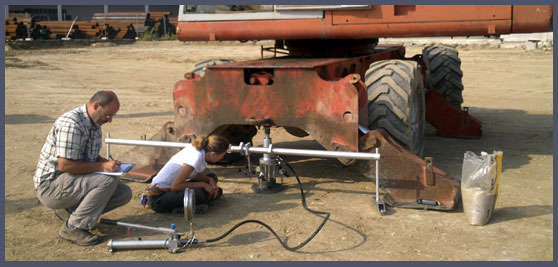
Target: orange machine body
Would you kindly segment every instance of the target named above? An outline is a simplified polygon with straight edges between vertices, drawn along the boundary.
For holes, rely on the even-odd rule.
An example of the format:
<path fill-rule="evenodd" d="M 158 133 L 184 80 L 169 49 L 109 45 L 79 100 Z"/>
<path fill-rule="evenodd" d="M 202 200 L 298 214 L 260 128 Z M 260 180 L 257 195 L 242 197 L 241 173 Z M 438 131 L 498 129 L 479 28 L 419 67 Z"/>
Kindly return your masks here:
<path fill-rule="evenodd" d="M 244 20 L 180 21 L 178 25 L 178 38 L 183 41 L 218 40 L 286 40 L 309 39 L 360 39 L 386 37 L 416 37 L 493 35 L 529 32 L 542 32 L 551 30 L 552 5 L 380 5 L 364 9 L 344 10 L 323 10 L 323 18 L 305 19 L 274 19 Z"/>

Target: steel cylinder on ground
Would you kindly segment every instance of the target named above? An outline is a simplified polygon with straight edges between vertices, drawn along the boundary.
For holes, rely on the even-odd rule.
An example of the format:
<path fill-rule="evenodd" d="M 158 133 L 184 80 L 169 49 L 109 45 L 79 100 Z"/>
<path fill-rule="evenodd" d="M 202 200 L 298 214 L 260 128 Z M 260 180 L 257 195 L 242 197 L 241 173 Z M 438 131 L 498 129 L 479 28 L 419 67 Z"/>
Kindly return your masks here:
<path fill-rule="evenodd" d="M 424 148 L 425 103 L 424 96 L 422 75 L 416 62 L 405 60 L 382 60 L 371 64 L 365 75 L 365 84 L 367 88 L 368 98 L 368 128 L 372 130 L 381 128 L 388 132 L 392 137 L 406 149 L 418 156 L 422 157 Z"/>

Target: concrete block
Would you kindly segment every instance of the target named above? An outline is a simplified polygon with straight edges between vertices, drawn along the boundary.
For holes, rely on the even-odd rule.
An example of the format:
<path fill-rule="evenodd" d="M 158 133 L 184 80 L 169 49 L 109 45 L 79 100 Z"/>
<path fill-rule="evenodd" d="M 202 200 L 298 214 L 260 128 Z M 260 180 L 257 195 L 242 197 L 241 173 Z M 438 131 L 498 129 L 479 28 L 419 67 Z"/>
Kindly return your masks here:
<path fill-rule="evenodd" d="M 527 40 L 529 41 L 525 42 L 524 46 L 525 48 L 523 49 L 528 50 L 533 50 L 537 48 L 538 42 L 537 40 Z"/>

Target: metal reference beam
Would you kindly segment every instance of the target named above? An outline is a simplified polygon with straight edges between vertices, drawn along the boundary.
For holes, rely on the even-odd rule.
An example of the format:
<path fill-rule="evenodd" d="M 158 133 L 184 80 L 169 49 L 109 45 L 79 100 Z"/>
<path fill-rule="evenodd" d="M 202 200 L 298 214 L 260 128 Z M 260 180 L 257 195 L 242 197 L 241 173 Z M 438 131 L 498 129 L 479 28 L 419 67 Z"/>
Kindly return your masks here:
<path fill-rule="evenodd" d="M 273 148 L 271 144 L 269 147 L 249 147 L 248 150 L 250 153 L 263 154 L 289 155 L 296 156 L 320 157 L 325 158 L 346 158 L 364 160 L 380 160 L 380 154 L 376 153 L 349 152 L 335 151 L 314 150 L 298 149 Z M 230 146 L 228 151 L 235 152 L 243 152 L 247 149 L 242 144 L 238 146 Z"/>
<path fill-rule="evenodd" d="M 155 141 L 135 140 L 123 139 L 105 138 L 105 143 L 108 144 L 128 145 L 147 146 L 162 147 L 179 148 L 183 148 L 190 143 L 173 142 L 157 141 Z"/>
<path fill-rule="evenodd" d="M 239 146 L 229 146 L 229 152 L 246 152 L 246 149 L 249 153 L 264 154 L 287 155 L 312 157 L 331 158 L 347 158 L 363 160 L 380 160 L 381 157 L 379 153 L 350 152 L 336 151 L 315 150 L 297 149 L 275 148 L 271 145 L 267 148 L 263 147 L 251 147 L 241 143 Z M 135 140 L 121 139 L 105 138 L 105 143 L 108 144 L 130 145 L 145 146 L 166 147 L 179 148 L 183 148 L 189 143 L 171 142 L 157 141 Z"/>

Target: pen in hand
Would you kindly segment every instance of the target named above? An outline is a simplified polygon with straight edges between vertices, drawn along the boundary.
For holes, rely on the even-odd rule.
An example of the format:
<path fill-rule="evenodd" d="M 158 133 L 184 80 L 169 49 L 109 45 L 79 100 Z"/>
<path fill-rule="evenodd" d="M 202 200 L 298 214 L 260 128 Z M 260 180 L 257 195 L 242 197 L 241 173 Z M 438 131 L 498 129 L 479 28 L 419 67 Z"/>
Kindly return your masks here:
<path fill-rule="evenodd" d="M 121 162 L 116 160 L 111 156 L 113 155 L 109 155 L 109 159 L 115 161 L 115 165 L 119 167 L 120 167 L 121 163 Z"/>

